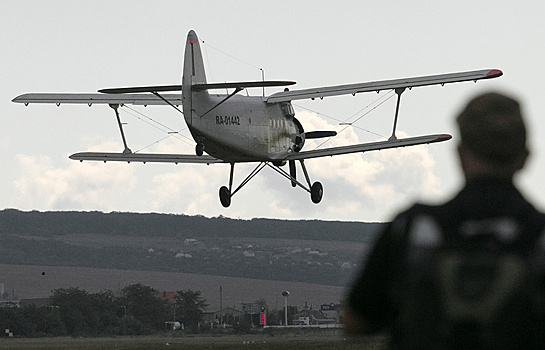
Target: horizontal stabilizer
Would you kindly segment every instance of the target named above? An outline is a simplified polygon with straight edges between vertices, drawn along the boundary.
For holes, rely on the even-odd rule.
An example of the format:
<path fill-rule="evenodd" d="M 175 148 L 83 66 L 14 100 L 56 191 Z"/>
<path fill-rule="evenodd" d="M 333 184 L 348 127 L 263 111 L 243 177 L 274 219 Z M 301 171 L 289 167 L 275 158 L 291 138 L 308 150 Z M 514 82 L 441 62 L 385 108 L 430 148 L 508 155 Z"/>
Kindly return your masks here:
<path fill-rule="evenodd" d="M 69 158 L 75 160 L 84 161 L 101 161 L 105 162 L 109 161 L 134 162 L 139 162 L 144 163 L 148 162 L 163 163 L 187 163 L 204 164 L 223 163 L 224 161 L 216 158 L 204 155 L 203 156 L 178 154 L 129 153 L 117 153 L 95 152 L 82 152 L 71 155 Z"/>
<path fill-rule="evenodd" d="M 137 93 L 148 93 L 157 92 L 178 91 L 182 91 L 182 85 L 166 85 L 164 86 L 146 86 L 136 87 L 114 88 L 109 88 L 98 90 L 98 92 L 108 94 L 114 94 Z"/>
<path fill-rule="evenodd" d="M 257 87 L 269 87 L 288 86 L 296 83 L 292 81 L 253 81 L 249 82 L 238 82 L 218 83 L 198 84 L 194 84 L 192 88 L 199 91 L 214 89 L 222 89 L 237 88 L 241 89 Z M 163 86 L 143 86 L 135 87 L 113 88 L 109 88 L 98 90 L 98 92 L 108 94 L 146 93 L 176 91 L 182 91 L 182 85 L 165 85 Z"/>
<path fill-rule="evenodd" d="M 240 89 L 260 87 L 272 87 L 287 86 L 296 84 L 296 82 L 290 81 L 252 81 L 248 82 L 236 82 L 218 83 L 196 84 L 192 86 L 193 89 L 198 90 L 221 89 L 239 88 Z"/>
<path fill-rule="evenodd" d="M 435 135 L 428 135 L 408 138 L 374 142 L 328 148 L 297 152 L 298 153 L 291 153 L 285 160 L 297 160 L 322 157 L 363 152 L 411 146 L 445 141 L 450 140 L 453 136 L 446 134 L 439 134 Z"/>

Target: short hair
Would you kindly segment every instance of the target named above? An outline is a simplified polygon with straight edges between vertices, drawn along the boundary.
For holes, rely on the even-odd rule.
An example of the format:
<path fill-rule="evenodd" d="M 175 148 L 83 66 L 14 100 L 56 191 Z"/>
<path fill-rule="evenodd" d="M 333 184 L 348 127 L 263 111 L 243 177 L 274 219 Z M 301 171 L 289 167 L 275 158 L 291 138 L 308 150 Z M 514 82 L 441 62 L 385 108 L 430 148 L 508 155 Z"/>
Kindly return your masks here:
<path fill-rule="evenodd" d="M 481 161 L 500 168 L 507 172 L 514 173 L 522 167 L 529 152 L 526 143 L 526 128 L 522 116 L 519 103 L 514 99 L 499 93 L 491 92 L 477 96 L 471 100 L 457 118 L 461 138 L 460 146 L 470 152 Z"/>

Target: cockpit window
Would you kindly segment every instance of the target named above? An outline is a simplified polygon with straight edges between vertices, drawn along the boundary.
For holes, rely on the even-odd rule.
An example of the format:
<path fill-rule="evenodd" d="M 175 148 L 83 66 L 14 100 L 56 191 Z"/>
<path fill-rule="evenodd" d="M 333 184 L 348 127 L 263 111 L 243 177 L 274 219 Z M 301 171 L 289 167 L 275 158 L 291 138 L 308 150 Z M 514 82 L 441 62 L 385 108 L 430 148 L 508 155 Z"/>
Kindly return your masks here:
<path fill-rule="evenodd" d="M 290 102 L 285 102 L 281 104 L 282 111 L 286 118 L 292 118 L 295 114 L 294 110 Z"/>

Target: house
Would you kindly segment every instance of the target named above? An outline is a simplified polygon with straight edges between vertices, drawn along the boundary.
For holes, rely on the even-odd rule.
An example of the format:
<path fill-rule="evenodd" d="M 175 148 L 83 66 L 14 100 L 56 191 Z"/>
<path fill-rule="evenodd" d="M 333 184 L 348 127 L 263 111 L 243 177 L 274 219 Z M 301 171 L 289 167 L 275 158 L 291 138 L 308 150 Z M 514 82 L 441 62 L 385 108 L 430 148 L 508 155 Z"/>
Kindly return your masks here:
<path fill-rule="evenodd" d="M 336 318 L 330 318 L 325 315 L 320 311 L 311 309 L 305 309 L 294 316 L 291 322 L 292 324 L 307 325 L 314 325 L 331 324 L 336 323 Z"/>
<path fill-rule="evenodd" d="M 218 324 L 222 321 L 222 323 L 231 324 L 235 324 L 240 321 L 244 314 L 244 312 L 231 307 L 226 307 L 218 311 L 203 312 L 203 321 Z M 220 314 L 222 316 L 220 319 Z"/>
<path fill-rule="evenodd" d="M 177 292 L 168 292 L 164 291 L 157 294 L 157 298 L 164 300 L 172 304 L 176 303 L 176 301 L 174 298 L 177 294 Z"/>
<path fill-rule="evenodd" d="M 338 304 L 333 303 L 329 304 L 322 304 L 320 310 L 326 317 L 335 319 L 337 323 L 342 323 L 341 320 L 343 316 L 343 309 L 342 304 Z"/>

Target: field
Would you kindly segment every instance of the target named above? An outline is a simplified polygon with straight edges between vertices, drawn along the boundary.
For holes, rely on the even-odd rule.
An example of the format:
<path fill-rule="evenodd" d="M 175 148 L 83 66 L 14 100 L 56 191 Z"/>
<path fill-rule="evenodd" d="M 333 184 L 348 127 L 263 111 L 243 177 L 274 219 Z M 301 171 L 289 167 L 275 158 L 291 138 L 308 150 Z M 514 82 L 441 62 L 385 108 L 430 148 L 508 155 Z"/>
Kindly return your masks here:
<path fill-rule="evenodd" d="M 283 307 L 283 298 L 281 293 L 286 290 L 290 291 L 289 304 L 301 307 L 307 302 L 316 306 L 326 303 L 337 303 L 342 299 L 344 292 L 343 287 L 321 285 L 305 283 L 261 280 L 220 276 L 149 271 L 144 271 L 66 267 L 0 264 L 0 283 L 4 283 L 5 290 L 10 293 L 14 292 L 17 298 L 41 298 L 50 296 L 52 290 L 57 288 L 78 287 L 94 293 L 106 289 L 117 292 L 126 285 L 137 283 L 148 285 L 161 291 L 175 291 L 185 289 L 200 290 L 210 305 L 209 310 L 214 311 L 219 309 L 219 286 L 223 288 L 223 306 L 232 306 L 239 310 L 241 302 L 251 302 L 262 298 L 266 300 L 270 309 Z"/>
<path fill-rule="evenodd" d="M 0 339 L 0 349 L 58 349 L 105 350 L 114 349 L 118 350 L 129 349 L 159 349 L 212 350 L 235 349 L 262 350 L 285 349 L 303 350 L 310 349 L 345 349 L 349 350 L 356 349 L 385 349 L 385 339 L 378 337 L 372 337 L 355 340 L 346 340 L 340 334 L 332 335 L 328 333 L 303 333 L 277 334 L 273 336 L 260 334 L 243 335 L 203 336 L 182 336 L 184 337 L 162 335 L 154 336 L 99 338 L 72 338 L 68 337 L 44 338 Z"/>

